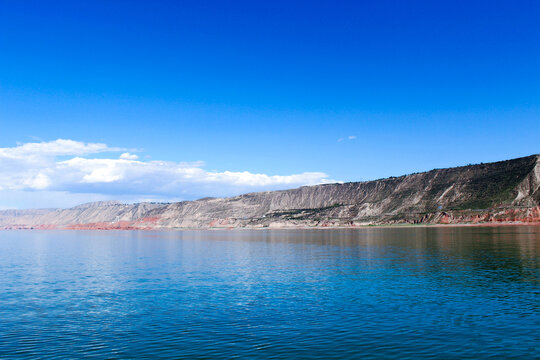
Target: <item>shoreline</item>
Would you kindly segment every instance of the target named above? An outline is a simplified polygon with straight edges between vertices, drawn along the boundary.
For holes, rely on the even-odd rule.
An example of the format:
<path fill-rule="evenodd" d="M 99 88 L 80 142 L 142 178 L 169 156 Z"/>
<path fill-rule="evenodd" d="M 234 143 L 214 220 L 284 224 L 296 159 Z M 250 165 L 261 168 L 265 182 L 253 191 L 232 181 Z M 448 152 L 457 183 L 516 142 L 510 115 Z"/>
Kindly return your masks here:
<path fill-rule="evenodd" d="M 5 231 L 12 230 L 51 230 L 74 231 L 217 231 L 224 230 L 228 231 L 243 230 L 347 230 L 377 228 L 442 228 L 465 227 L 510 227 L 533 226 L 540 226 L 540 222 L 486 222 L 484 223 L 460 223 L 442 224 L 438 223 L 434 224 L 423 223 L 417 224 L 381 224 L 367 225 L 345 226 L 278 226 L 256 227 L 209 227 L 205 228 L 199 227 L 195 228 L 187 227 L 170 228 L 164 227 L 155 227 L 157 228 L 143 227 L 139 228 L 135 227 L 102 227 L 98 228 L 86 227 L 82 224 L 74 228 L 70 225 L 61 227 L 57 227 L 49 225 L 45 226 L 32 226 L 26 227 L 22 225 L 5 226 L 0 229 Z"/>

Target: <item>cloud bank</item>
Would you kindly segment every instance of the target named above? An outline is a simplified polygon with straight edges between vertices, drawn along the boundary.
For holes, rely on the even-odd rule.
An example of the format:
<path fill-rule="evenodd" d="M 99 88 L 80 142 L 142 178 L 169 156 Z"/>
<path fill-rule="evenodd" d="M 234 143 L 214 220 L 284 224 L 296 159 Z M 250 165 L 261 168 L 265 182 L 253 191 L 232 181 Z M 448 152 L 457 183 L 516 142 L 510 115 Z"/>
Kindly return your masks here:
<path fill-rule="evenodd" d="M 137 201 L 148 199 L 170 200 L 191 199 L 207 196 L 228 196 L 245 192 L 281 189 L 332 182 L 324 172 L 309 172 L 287 175 L 278 175 L 258 174 L 245 171 L 240 172 L 228 171 L 206 171 L 202 162 L 141 161 L 132 150 L 113 147 L 100 143 L 87 143 L 71 140 L 59 139 L 54 141 L 19 144 L 15 147 L 0 148 L 0 192 L 15 194 L 45 192 L 63 194 L 77 199 L 84 198 L 83 194 L 92 194 L 87 198 L 109 198 L 130 199 Z M 113 153 L 121 153 L 113 158 Z M 103 156 L 105 152 L 112 156 Z"/>

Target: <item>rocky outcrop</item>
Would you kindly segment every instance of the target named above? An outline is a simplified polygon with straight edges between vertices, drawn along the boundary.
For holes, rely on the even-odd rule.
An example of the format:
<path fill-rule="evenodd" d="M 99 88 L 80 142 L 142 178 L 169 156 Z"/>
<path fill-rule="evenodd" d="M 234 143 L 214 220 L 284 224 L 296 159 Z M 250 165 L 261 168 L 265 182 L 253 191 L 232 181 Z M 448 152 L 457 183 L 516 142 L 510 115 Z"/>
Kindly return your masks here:
<path fill-rule="evenodd" d="M 84 204 L 71 209 L 49 210 L 9 211 L 0 212 L 0 227 L 48 227 L 80 229 L 220 228 L 249 227 L 357 226 L 375 224 L 427 223 L 540 222 L 540 162 L 538 154 L 527 157 L 505 161 L 444 169 L 372 181 L 320 185 L 280 191 L 252 193 L 229 198 L 211 198 L 168 204 L 156 204 L 144 203 L 127 205 L 113 202 Z"/>

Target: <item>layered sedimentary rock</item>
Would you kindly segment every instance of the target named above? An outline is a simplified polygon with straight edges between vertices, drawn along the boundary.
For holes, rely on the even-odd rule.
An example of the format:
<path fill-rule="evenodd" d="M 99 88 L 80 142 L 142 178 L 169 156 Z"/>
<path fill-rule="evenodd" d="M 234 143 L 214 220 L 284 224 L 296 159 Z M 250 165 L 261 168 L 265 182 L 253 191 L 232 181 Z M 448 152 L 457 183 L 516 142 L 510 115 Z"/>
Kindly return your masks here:
<path fill-rule="evenodd" d="M 39 228 L 62 228 L 81 224 L 98 223 L 111 224 L 132 222 L 142 218 L 149 211 L 158 207 L 163 206 L 163 204 L 146 203 L 130 204 L 124 204 L 114 201 L 105 201 L 79 205 L 75 207 L 67 209 L 48 209 L 26 210 L 8 210 L 0 211 L 0 227 L 9 228 L 26 228 L 30 227 Z"/>
<path fill-rule="evenodd" d="M 205 199 L 168 204 L 156 204 L 144 203 L 127 205 L 114 202 L 94 203 L 63 210 L 50 210 L 6 211 L 0 212 L 0 227 L 13 227 L 125 229 L 136 228 L 191 228 L 258 227 L 353 226 L 376 224 L 422 223 L 536 222 L 540 221 L 540 155 L 498 162 L 443 169 L 372 181 L 320 185 L 280 191 L 252 193 L 229 198 Z"/>

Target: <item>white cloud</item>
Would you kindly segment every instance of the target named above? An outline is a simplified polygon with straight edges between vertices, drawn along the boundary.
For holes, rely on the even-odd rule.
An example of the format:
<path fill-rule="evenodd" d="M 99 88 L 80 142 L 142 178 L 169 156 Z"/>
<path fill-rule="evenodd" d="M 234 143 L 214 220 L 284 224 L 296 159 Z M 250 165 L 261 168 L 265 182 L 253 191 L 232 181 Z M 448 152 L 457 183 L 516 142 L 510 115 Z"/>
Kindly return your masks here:
<path fill-rule="evenodd" d="M 0 159 L 20 159 L 26 161 L 38 158 L 39 159 L 46 157 L 66 155 L 79 155 L 79 156 L 109 151 L 119 151 L 119 148 L 110 148 L 106 145 L 101 143 L 85 143 L 71 140 L 57 139 L 58 140 L 47 142 L 28 143 L 17 145 L 19 146 L 8 148 L 0 148 Z"/>
<path fill-rule="evenodd" d="M 124 152 L 126 153 L 122 153 L 119 158 L 121 159 L 130 160 L 137 160 L 138 158 L 139 157 L 135 154 L 132 154 L 128 152 Z"/>
<path fill-rule="evenodd" d="M 346 138 L 338 138 L 337 142 L 342 142 L 346 139 L 349 140 L 353 140 L 357 139 L 357 136 L 353 135 L 349 135 L 351 136 L 347 136 Z"/>
<path fill-rule="evenodd" d="M 39 191 L 73 194 L 91 194 L 108 198 L 129 198 L 190 199 L 207 196 L 227 196 L 252 191 L 273 190 L 332 182 L 323 172 L 309 172 L 287 175 L 272 175 L 252 173 L 247 171 L 205 171 L 203 162 L 174 162 L 155 160 L 139 160 L 138 156 L 127 152 L 121 153 L 119 157 L 111 158 L 102 155 L 98 158 L 91 156 L 99 153 L 122 152 L 126 149 L 112 147 L 99 143 L 86 143 L 70 140 L 59 139 L 54 141 L 22 144 L 12 148 L 0 148 L 0 191 L 34 192 Z"/>
<path fill-rule="evenodd" d="M 51 185 L 51 181 L 49 177 L 43 173 L 42 174 L 41 172 L 36 175 L 28 178 L 23 181 L 23 185 L 31 189 L 38 190 L 40 190 L 45 189 Z"/>

